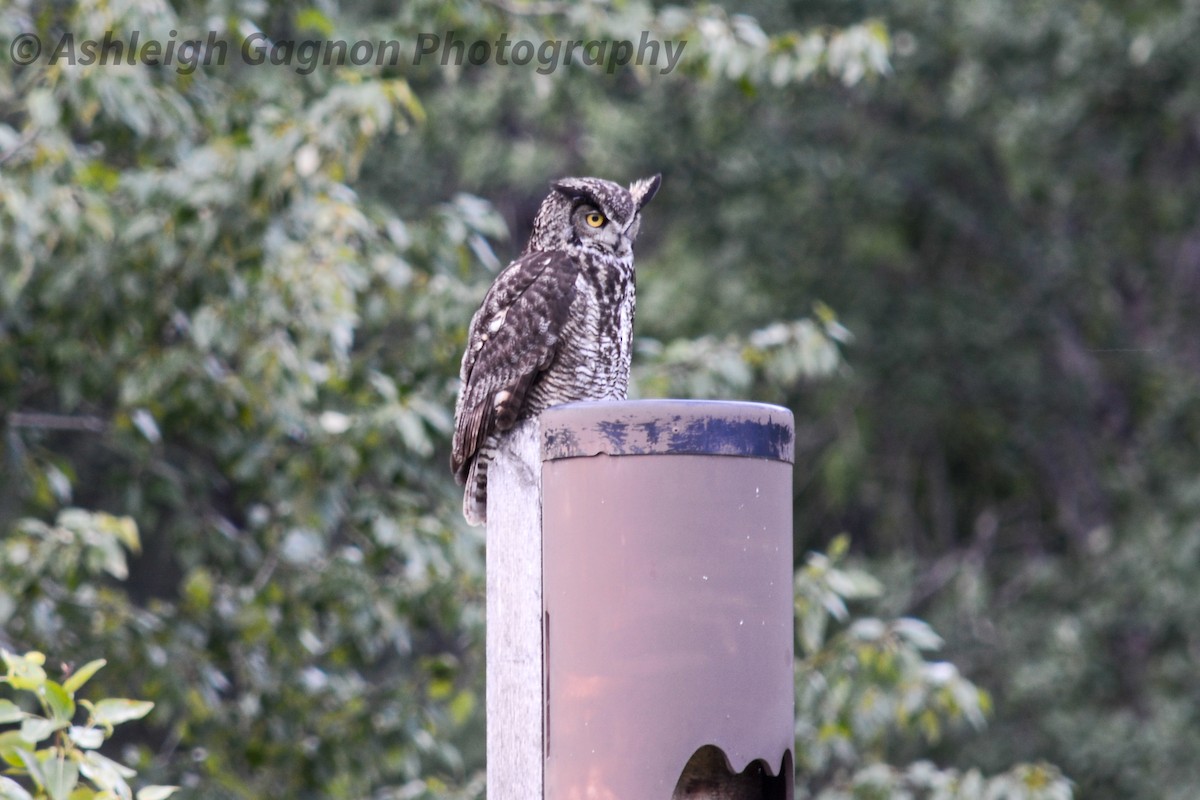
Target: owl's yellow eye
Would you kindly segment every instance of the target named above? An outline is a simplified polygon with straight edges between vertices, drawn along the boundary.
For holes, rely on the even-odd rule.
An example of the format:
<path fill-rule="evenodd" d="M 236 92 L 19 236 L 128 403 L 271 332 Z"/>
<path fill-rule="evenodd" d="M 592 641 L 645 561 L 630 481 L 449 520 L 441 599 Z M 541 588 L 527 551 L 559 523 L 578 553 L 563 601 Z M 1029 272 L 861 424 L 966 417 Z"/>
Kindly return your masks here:
<path fill-rule="evenodd" d="M 596 228 L 600 228 L 606 221 L 605 217 L 600 212 L 590 212 L 585 216 L 585 220 L 590 227 Z"/>

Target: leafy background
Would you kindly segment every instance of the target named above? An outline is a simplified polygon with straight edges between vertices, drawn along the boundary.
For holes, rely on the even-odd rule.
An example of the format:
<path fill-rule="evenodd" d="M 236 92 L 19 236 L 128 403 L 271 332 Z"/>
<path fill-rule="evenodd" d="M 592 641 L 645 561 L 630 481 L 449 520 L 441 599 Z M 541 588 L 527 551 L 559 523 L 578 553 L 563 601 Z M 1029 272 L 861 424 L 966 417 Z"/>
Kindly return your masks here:
<path fill-rule="evenodd" d="M 665 175 L 640 240 L 636 392 L 643 396 L 733 397 L 781 403 L 797 412 L 798 788 L 800 796 L 1050 796 L 1194 798 L 1200 789 L 1200 640 L 1195 582 L 1200 569 L 1199 322 L 1200 6 L 1193 2 L 1043 4 L 1024 0 L 932 0 L 673 6 L 633 2 L 320 2 L 108 0 L 46 4 L 15 0 L 0 10 L 0 644 L 74 665 L 106 658 L 96 691 L 154 701 L 155 711 L 104 746 L 151 782 L 184 786 L 179 798 L 337 798 L 478 797 L 482 792 L 482 538 L 462 523 L 446 463 L 456 369 L 470 314 L 497 269 L 516 253 L 550 177 Z M 418 34 L 455 32 L 460 39 L 687 39 L 677 71 L 637 68 L 413 65 L 297 69 L 229 62 L 200 68 L 13 64 L 8 47 L 20 33 L 100 39 L 106 30 L 182 38 L 389 39 L 415 46 Z"/>

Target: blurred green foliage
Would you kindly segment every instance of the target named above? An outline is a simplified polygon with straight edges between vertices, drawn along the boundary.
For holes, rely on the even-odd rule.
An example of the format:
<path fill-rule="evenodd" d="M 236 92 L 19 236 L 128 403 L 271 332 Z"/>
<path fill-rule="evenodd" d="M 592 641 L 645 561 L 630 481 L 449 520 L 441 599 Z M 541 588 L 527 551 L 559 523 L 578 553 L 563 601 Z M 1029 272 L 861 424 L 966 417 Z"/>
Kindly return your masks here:
<path fill-rule="evenodd" d="M 136 772 L 97 751 L 114 732 L 116 726 L 142 718 L 153 709 L 153 702 L 108 697 L 95 702 L 76 697 L 79 691 L 106 663 L 99 659 L 67 671 L 61 683 L 49 678 L 44 667 L 45 655 L 38 651 L 16 654 L 0 649 L 7 672 L 0 681 L 16 693 L 27 693 L 36 698 L 36 711 L 27 710 L 14 701 L 0 697 L 0 723 L 18 726 L 0 733 L 0 757 L 7 765 L 6 773 L 22 778 L 32 789 L 33 795 L 14 778 L 0 777 L 0 799 L 16 800 L 135 800 L 128 781 Z M 163 800 L 178 791 L 178 786 L 145 786 L 136 793 L 136 800 Z M 95 538 L 122 539 L 121 534 L 110 532 L 105 538 L 106 519 L 95 525 L 80 524 L 85 513 L 74 511 L 74 525 L 102 534 Z M 86 711 L 86 718 L 74 725 L 80 708 Z M 123 527 L 129 529 L 127 518 Z"/>
<path fill-rule="evenodd" d="M 1063 797 L 1071 777 L 1080 796 L 1193 798 L 1200 791 L 1196 574 L 1200 560 L 1198 336 L 1200 161 L 1200 7 L 1169 2 L 1052 4 L 999 0 L 663 6 L 637 2 L 320 2 L 113 0 L 47 4 L 16 0 L 0 10 L 0 644 L 79 664 L 105 658 L 102 692 L 153 700 L 155 713 L 105 746 L 152 781 L 183 785 L 180 797 L 402 798 L 480 796 L 482 755 L 482 539 L 461 523 L 444 456 L 465 324 L 496 269 L 517 252 L 549 178 L 581 172 L 626 180 L 661 170 L 665 178 L 640 240 L 636 394 L 738 398 L 784 403 L 797 412 L 796 537 L 798 562 L 798 788 L 815 797 Z M 177 39 L 392 39 L 413 48 L 422 32 L 476 39 L 671 39 L 689 42 L 675 73 L 648 68 L 417 65 L 296 68 L 240 62 L 201 67 L 14 65 L 11 47 L 20 33 L 100 39 L 106 30 Z"/>

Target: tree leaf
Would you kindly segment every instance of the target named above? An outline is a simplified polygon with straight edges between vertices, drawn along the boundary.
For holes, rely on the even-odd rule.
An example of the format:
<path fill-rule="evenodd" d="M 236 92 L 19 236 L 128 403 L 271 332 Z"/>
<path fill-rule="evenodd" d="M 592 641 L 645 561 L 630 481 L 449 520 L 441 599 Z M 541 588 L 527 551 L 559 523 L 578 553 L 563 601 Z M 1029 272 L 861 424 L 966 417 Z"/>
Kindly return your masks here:
<path fill-rule="evenodd" d="M 21 738 L 19 730 L 9 730 L 0 733 L 0 758 L 9 765 L 18 768 L 22 767 L 23 763 L 17 751 L 27 748 L 27 742 Z"/>
<path fill-rule="evenodd" d="M 75 704 L 71 695 L 57 682 L 48 680 L 42 687 L 42 691 L 52 714 L 52 718 L 59 721 L 70 722 L 75 712 Z"/>
<path fill-rule="evenodd" d="M 0 777 L 0 800 L 33 800 L 33 796 L 12 779 L 5 777 Z"/>
<path fill-rule="evenodd" d="M 144 717 L 154 706 L 154 702 L 111 698 L 99 701 L 92 708 L 92 714 L 96 722 L 108 726 L 113 726 Z"/>
<path fill-rule="evenodd" d="M 25 717 L 25 712 L 20 709 L 16 704 L 9 700 L 5 699 L 0 699 L 0 724 L 10 723 L 19 721 Z"/>
<path fill-rule="evenodd" d="M 45 787 L 52 800 L 67 800 L 70 794 L 78 783 L 79 771 L 77 763 L 73 760 L 60 755 L 45 760 L 42 765 L 45 778 Z"/>
<path fill-rule="evenodd" d="M 112 535 L 134 553 L 140 552 L 141 546 L 138 529 L 135 521 L 129 516 L 116 516 L 97 511 L 94 515 L 94 521 L 97 528 Z"/>
<path fill-rule="evenodd" d="M 68 734 L 71 740 L 79 747 L 83 749 L 94 749 L 98 748 L 102 745 L 105 738 L 104 732 L 101 728 L 78 726 L 71 726 L 68 730 Z"/>
<path fill-rule="evenodd" d="M 120 798 L 131 798 L 132 794 L 126 780 L 136 775 L 135 771 L 119 763 L 107 758 L 96 751 L 85 751 L 79 763 L 80 772 L 102 790 L 107 791 Z"/>
<path fill-rule="evenodd" d="M 72 696 L 93 676 L 102 668 L 107 664 L 106 660 L 102 659 L 98 659 L 87 663 L 78 669 L 63 682 L 62 686 Z"/>
<path fill-rule="evenodd" d="M 23 720 L 20 729 L 20 737 L 30 744 L 37 744 L 50 736 L 57 730 L 64 726 L 62 722 L 37 716 L 30 716 Z"/>
<path fill-rule="evenodd" d="M 38 788 L 44 787 L 45 783 L 45 779 L 40 761 L 34 753 L 25 749 L 20 749 L 16 751 L 25 769 Z"/>
<path fill-rule="evenodd" d="M 176 786 L 154 785 L 147 786 L 137 792 L 136 796 L 137 800 L 163 800 L 178 791 L 180 787 Z"/>
<path fill-rule="evenodd" d="M 32 650 L 21 656 L 3 650 L 3 658 L 8 668 L 7 681 L 16 689 L 22 689 L 35 691 L 43 685 L 47 676 L 42 666 L 45 660 L 44 654 Z"/>
<path fill-rule="evenodd" d="M 335 31 L 334 24 L 327 16 L 317 9 L 313 8 L 307 8 L 295 12 L 295 24 L 297 29 L 303 31 L 315 31 L 327 37 L 332 37 Z"/>
<path fill-rule="evenodd" d="M 921 650 L 939 650 L 943 644 L 942 638 L 925 621 L 914 618 L 899 618 L 892 625 L 894 631 L 913 646 Z"/>

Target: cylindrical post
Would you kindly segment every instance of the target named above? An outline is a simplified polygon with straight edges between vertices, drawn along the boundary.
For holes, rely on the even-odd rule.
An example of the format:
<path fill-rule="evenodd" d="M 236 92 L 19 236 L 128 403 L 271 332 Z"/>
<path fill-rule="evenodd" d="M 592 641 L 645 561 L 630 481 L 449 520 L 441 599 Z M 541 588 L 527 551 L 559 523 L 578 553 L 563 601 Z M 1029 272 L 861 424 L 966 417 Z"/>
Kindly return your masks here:
<path fill-rule="evenodd" d="M 632 401 L 572 404 L 549 409 L 505 444 L 490 477 L 488 517 L 488 799 L 701 798 L 782 800 L 792 797 L 794 723 L 791 492 L 793 425 L 790 411 L 760 404 L 683 401 Z"/>
<path fill-rule="evenodd" d="M 680 401 L 564 405 L 542 414 L 543 596 L 547 693 L 545 795 L 547 799 L 688 797 L 791 798 L 794 736 L 792 505 L 793 420 L 788 410 L 759 404 Z"/>

